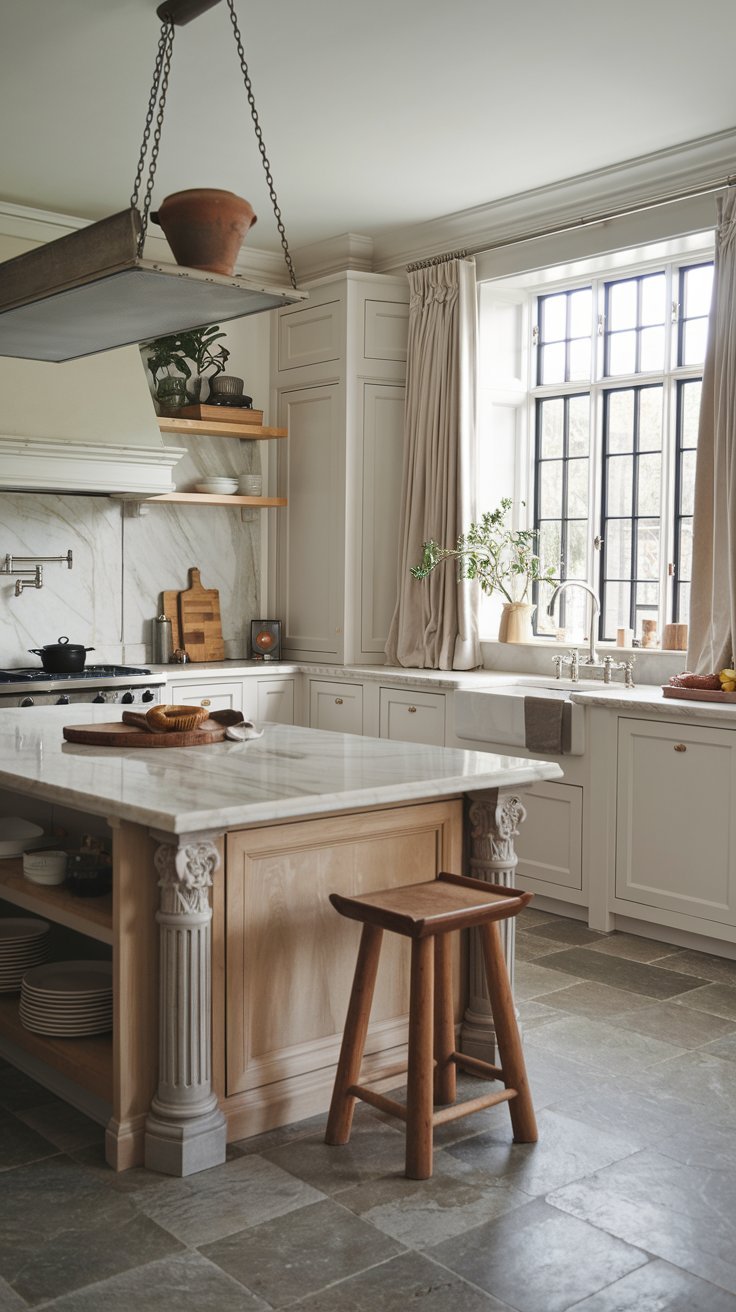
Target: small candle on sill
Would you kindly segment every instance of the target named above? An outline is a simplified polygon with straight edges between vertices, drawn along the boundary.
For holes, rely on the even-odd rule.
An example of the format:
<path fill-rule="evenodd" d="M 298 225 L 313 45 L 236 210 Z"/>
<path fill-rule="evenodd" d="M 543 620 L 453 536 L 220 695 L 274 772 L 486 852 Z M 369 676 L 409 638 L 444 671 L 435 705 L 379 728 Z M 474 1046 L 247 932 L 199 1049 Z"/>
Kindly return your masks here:
<path fill-rule="evenodd" d="M 619 647 L 631 647 L 633 642 L 633 630 L 630 628 L 621 627 L 617 629 L 617 638 L 616 645 Z"/>

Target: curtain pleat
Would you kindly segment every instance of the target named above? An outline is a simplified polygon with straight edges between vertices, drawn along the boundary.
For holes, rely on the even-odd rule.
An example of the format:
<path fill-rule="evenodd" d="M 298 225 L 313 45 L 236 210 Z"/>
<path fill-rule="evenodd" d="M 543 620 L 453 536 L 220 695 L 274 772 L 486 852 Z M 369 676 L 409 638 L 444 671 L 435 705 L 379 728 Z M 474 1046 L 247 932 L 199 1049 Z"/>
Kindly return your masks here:
<path fill-rule="evenodd" d="M 388 663 L 417 668 L 472 669 L 482 663 L 477 633 L 477 585 L 458 580 L 453 564 L 442 566 L 421 583 L 410 576 L 410 567 L 420 561 L 423 543 L 431 538 L 451 546 L 474 518 L 473 477 L 476 398 L 477 330 L 475 261 L 452 260 L 410 273 L 410 303 L 402 494 L 396 606 L 385 651 Z"/>

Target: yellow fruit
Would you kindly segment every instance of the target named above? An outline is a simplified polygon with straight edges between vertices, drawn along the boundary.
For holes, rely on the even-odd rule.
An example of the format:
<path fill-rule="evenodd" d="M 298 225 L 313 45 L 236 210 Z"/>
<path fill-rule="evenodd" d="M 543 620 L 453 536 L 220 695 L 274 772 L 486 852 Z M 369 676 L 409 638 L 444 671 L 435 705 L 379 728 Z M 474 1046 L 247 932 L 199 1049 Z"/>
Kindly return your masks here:
<path fill-rule="evenodd" d="M 730 669 L 724 669 L 719 672 L 719 678 L 722 685 L 728 682 L 736 682 L 736 670 Z"/>
<path fill-rule="evenodd" d="M 736 680 L 723 680 L 722 683 L 722 691 L 727 692 L 731 692 L 736 691 Z"/>

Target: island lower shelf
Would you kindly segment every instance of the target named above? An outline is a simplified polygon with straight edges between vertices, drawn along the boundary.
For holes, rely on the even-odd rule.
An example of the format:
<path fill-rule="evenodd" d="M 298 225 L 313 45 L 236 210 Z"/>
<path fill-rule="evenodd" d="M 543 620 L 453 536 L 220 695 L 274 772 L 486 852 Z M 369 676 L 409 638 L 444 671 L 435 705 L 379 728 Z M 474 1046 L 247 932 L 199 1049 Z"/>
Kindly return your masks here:
<path fill-rule="evenodd" d="M 0 1037 L 37 1060 L 42 1062 L 107 1104 L 113 1104 L 113 1047 L 111 1034 L 62 1039 L 39 1035 L 25 1029 L 21 1022 L 18 1010 L 18 993 L 0 995 Z"/>

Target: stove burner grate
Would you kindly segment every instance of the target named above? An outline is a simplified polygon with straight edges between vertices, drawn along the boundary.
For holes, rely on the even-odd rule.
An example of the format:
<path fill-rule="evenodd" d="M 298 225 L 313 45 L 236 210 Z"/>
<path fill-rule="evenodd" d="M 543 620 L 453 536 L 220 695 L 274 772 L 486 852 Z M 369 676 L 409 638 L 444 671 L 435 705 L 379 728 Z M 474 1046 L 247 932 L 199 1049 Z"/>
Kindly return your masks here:
<path fill-rule="evenodd" d="M 115 665 L 87 665 L 81 671 L 74 673 L 51 673 L 39 667 L 25 667 L 0 670 L 0 684 L 24 683 L 38 681 L 83 680 L 113 678 L 121 678 L 151 675 L 151 669 L 144 667 L 131 667 Z"/>

